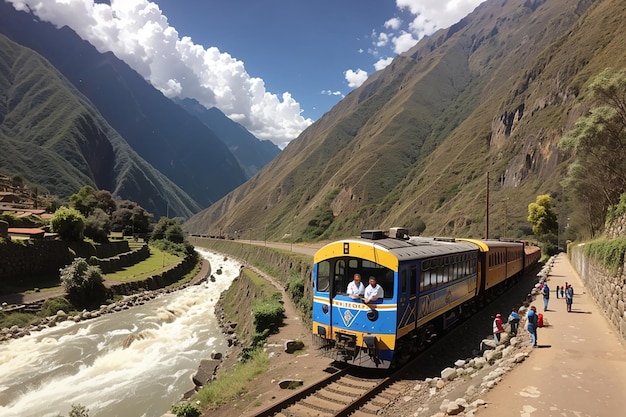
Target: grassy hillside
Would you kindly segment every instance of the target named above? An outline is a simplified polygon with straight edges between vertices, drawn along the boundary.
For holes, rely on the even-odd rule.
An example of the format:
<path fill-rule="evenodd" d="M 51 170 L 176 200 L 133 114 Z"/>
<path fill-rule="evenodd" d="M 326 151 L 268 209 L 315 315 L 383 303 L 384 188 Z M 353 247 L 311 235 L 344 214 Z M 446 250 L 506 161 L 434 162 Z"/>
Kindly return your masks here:
<path fill-rule="evenodd" d="M 201 208 L 187 194 L 138 156 L 106 122 L 89 102 L 75 89 L 45 60 L 32 51 L 16 44 L 0 34 L 0 96 L 5 97 L 0 102 L 0 141 L 2 148 L 0 155 L 0 168 L 9 175 L 18 175 L 30 182 L 42 185 L 51 193 L 65 199 L 85 185 L 108 190 L 123 199 L 132 199 L 151 212 L 163 211 L 167 205 L 171 214 L 186 217 Z"/>
<path fill-rule="evenodd" d="M 486 195 L 489 186 L 489 237 L 528 235 L 527 208 L 538 194 L 551 194 L 561 216 L 568 216 L 571 210 L 560 185 L 571 157 L 558 149 L 558 140 L 589 107 L 582 92 L 589 79 L 606 67 L 622 68 L 626 52 L 624 45 L 626 11 L 622 0 L 487 1 L 456 25 L 419 42 L 413 49 L 395 59 L 390 66 L 372 76 L 296 139 L 279 156 L 253 178 L 208 209 L 192 217 L 185 226 L 186 230 L 203 233 L 246 231 L 252 238 L 321 239 L 357 234 L 360 229 L 406 226 L 414 230 L 422 220 L 427 225 L 424 234 L 480 237 L 486 233 Z"/>

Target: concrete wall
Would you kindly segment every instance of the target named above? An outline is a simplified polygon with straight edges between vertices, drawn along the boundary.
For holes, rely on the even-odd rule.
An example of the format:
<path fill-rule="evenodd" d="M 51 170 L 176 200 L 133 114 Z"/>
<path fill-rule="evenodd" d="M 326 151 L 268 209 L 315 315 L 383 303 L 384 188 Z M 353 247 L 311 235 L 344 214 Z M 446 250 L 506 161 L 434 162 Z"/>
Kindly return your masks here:
<path fill-rule="evenodd" d="M 590 294 L 599 306 L 609 321 L 621 337 L 626 341 L 626 311 L 625 307 L 626 291 L 626 275 L 624 272 L 626 265 L 623 265 L 617 272 L 612 274 L 605 268 L 592 259 L 586 257 L 584 251 L 584 243 L 570 248 L 569 255 L 572 265 L 584 282 Z M 574 304 L 576 301 L 576 294 L 574 297 Z"/>

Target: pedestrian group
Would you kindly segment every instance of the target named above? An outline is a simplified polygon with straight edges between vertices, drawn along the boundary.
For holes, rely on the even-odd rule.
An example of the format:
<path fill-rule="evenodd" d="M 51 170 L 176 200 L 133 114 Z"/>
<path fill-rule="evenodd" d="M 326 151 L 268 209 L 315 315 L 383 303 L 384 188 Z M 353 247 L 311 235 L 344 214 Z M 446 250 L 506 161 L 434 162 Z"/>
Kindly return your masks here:
<path fill-rule="evenodd" d="M 527 330 L 530 335 L 533 348 L 538 347 L 537 340 L 537 328 L 543 326 L 543 315 L 537 312 L 535 305 L 529 307 L 527 314 Z M 573 301 L 574 291 L 572 285 L 566 282 L 564 286 L 557 286 L 555 291 L 556 293 L 556 298 L 565 298 L 567 312 L 571 312 Z M 496 344 L 500 343 L 500 337 L 501 333 L 505 332 L 504 325 L 501 314 L 496 314 L 492 326 L 494 340 Z M 513 308 L 507 320 L 510 326 L 510 336 L 516 336 L 517 334 L 520 317 L 516 308 Z M 541 283 L 536 285 L 543 296 L 544 307 L 544 311 L 548 311 L 548 307 L 550 295 L 550 287 L 545 283 Z"/>

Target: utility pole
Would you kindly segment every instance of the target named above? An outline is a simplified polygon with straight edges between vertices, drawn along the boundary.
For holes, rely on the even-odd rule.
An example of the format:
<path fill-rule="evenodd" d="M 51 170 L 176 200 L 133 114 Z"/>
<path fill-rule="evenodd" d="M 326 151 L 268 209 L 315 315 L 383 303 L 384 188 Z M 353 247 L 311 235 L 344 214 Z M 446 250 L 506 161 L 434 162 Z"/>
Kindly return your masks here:
<path fill-rule="evenodd" d="M 485 226 L 485 239 L 489 239 L 489 171 L 487 172 L 486 183 L 486 207 Z"/>
<path fill-rule="evenodd" d="M 508 199 L 507 197 L 504 202 L 504 230 L 503 237 L 506 238 L 507 230 L 507 225 L 508 227 L 507 220 Z"/>

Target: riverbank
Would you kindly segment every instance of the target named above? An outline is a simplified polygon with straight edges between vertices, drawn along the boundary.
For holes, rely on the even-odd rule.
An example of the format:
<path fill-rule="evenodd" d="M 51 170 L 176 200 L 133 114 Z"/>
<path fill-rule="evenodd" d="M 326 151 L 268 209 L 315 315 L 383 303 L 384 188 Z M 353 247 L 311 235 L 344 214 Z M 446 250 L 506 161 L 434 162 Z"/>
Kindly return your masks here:
<path fill-rule="evenodd" d="M 140 305 L 163 294 L 182 289 L 192 285 L 196 285 L 207 280 L 211 273 L 211 264 L 206 260 L 202 258 L 200 270 L 188 281 L 155 290 L 146 290 L 126 296 L 119 300 L 110 304 L 102 305 L 98 310 L 84 311 L 71 315 L 63 311 L 59 311 L 53 316 L 42 318 L 25 327 L 13 326 L 9 328 L 0 329 L 0 342 L 23 337 L 46 328 L 53 327 L 66 320 L 77 322 L 96 318 L 100 316 L 125 310 L 137 305 Z M 65 290 L 60 289 L 51 291 L 35 292 L 27 292 L 0 296 L 0 302 L 4 311 L 18 311 L 20 306 L 38 305 L 48 299 L 64 296 Z M 115 281 L 105 281 L 105 286 L 110 287 L 119 283 Z M 21 304 L 13 304 L 17 299 Z"/>

